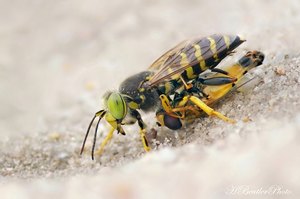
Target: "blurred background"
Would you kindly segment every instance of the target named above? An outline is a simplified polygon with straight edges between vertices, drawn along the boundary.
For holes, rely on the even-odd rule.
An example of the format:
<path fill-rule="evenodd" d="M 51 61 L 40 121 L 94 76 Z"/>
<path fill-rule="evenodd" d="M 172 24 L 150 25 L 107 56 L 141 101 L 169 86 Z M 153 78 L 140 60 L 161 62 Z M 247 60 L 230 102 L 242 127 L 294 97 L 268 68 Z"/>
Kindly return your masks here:
<path fill-rule="evenodd" d="M 60 1 L 48 1 L 30 0 L 26 1 L 14 0 L 8 2 L 1 0 L 0 5 L 0 102 L 1 106 L 0 115 L 0 135 L 22 134 L 45 129 L 58 124 L 76 125 L 87 124 L 88 116 L 96 111 L 94 107 L 100 107 L 100 98 L 107 89 L 115 89 L 122 80 L 133 73 L 144 70 L 158 57 L 164 52 L 182 40 L 194 36 L 204 36 L 215 33 L 240 34 L 248 40 L 241 48 L 261 50 L 266 53 L 283 54 L 297 52 L 300 46 L 298 40 L 300 24 L 299 1 L 295 0 L 284 1 L 276 0 L 253 0 L 249 1 L 239 0 L 221 1 L 189 0 L 169 0 L 163 1 L 153 0 L 137 1 L 139 0 L 125 1 L 118 0 L 110 1 L 99 1 L 93 0 L 86 2 L 70 0 Z"/>
<path fill-rule="evenodd" d="M 0 170 L 1 198 L 51 198 L 56 197 L 73 198 L 156 198 L 170 194 L 175 198 L 197 198 L 201 195 L 205 198 L 232 198 L 233 194 L 225 194 L 236 186 L 248 185 L 255 189 L 268 189 L 273 185 L 279 185 L 283 190 L 287 189 L 291 192 L 288 196 L 296 196 L 300 179 L 298 172 L 300 163 L 299 154 L 300 104 L 300 52 L 300 0 L 126 0 L 91 0 L 87 1 L 73 0 L 53 1 L 39 0 L 0 0 Z M 87 144 L 88 153 L 79 157 L 79 151 L 84 134 L 93 114 L 101 108 L 101 96 L 108 90 L 116 90 L 120 82 L 130 75 L 144 70 L 163 53 L 184 39 L 196 36 L 206 36 L 214 33 L 229 34 L 239 34 L 248 40 L 237 49 L 239 54 L 249 50 L 259 50 L 265 53 L 266 57 L 263 65 L 255 71 L 260 83 L 247 94 L 238 94 L 223 103 L 216 109 L 239 122 L 235 125 L 230 125 L 216 119 L 203 118 L 179 132 L 169 132 L 179 142 L 165 143 L 161 149 L 144 155 L 138 134 L 134 133 L 116 137 L 107 148 L 104 155 L 94 161 L 90 160 L 90 139 Z M 154 126 L 154 113 L 144 119 L 150 127 Z M 248 123 L 241 121 L 246 117 L 250 117 Z M 100 132 L 108 131 L 101 125 Z M 237 61 L 238 55 L 230 58 Z M 281 193 L 277 198 L 286 198 Z M 266 196 L 273 199 L 275 194 Z M 21 181 L 11 183 L 11 179 Z M 137 131 L 136 127 L 129 130 Z"/>

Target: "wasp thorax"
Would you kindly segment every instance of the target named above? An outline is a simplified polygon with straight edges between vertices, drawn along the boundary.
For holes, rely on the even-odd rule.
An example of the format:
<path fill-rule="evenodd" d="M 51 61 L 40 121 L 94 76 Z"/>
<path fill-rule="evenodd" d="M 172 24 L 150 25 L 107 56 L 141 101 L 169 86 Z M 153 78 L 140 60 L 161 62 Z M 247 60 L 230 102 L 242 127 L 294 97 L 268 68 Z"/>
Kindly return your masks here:
<path fill-rule="evenodd" d="M 127 106 L 124 99 L 120 93 L 116 92 L 111 92 L 108 97 L 106 102 L 108 110 L 114 118 L 118 120 L 122 120 L 126 116 L 127 112 Z"/>

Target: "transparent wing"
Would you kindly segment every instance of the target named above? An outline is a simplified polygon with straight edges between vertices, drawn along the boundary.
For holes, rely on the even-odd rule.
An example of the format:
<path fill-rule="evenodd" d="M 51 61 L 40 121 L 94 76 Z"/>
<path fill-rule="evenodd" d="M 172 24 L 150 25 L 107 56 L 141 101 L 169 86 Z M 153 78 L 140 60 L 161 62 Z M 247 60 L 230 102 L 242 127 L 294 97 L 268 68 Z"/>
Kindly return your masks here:
<path fill-rule="evenodd" d="M 170 59 L 176 55 L 177 53 L 181 52 L 183 48 L 187 46 L 187 44 L 191 42 L 190 40 L 184 40 L 174 47 L 166 52 L 160 57 L 155 61 L 153 62 L 149 68 L 151 70 L 159 70 L 164 66 L 166 65 L 166 61 Z"/>
<path fill-rule="evenodd" d="M 228 50 L 228 45 L 224 40 L 222 35 L 212 35 L 215 41 L 215 53 L 212 53 L 211 47 L 211 43 L 209 42 L 208 37 L 202 38 L 197 38 L 189 40 L 184 41 L 168 51 L 159 58 L 150 66 L 150 70 L 156 70 L 155 74 L 151 78 L 149 81 L 150 86 L 154 86 L 171 79 L 175 76 L 183 73 L 187 68 L 195 65 L 201 62 L 211 58 L 216 54 L 222 51 Z M 201 58 L 195 56 L 195 50 L 196 52 L 195 43 L 201 48 Z M 237 36 L 229 36 L 230 41 L 234 41 Z M 186 56 L 186 60 L 182 60 L 182 56 L 184 53 Z"/>

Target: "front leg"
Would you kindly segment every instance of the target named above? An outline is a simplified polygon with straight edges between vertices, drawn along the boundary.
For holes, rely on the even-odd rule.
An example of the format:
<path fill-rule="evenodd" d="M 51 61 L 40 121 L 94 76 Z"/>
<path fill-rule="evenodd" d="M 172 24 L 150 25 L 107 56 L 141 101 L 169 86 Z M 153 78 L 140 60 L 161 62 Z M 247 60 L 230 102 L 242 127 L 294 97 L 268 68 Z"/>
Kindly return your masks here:
<path fill-rule="evenodd" d="M 117 132 L 123 134 L 121 135 L 125 135 L 125 132 L 121 125 L 110 113 L 106 113 L 105 118 L 105 119 L 111 126 L 111 128 L 109 132 L 106 136 L 104 140 L 102 142 L 100 146 L 95 153 L 97 154 L 95 155 L 101 155 L 103 152 L 105 147 L 111 139 L 112 139 L 114 130 L 117 130 Z M 93 145 L 93 150 L 91 151 L 94 151 L 95 143 Z M 94 158 L 94 154 L 92 152 L 92 158 Z M 96 128 L 98 126 L 97 124 Z M 94 139 L 95 141 L 95 138 Z"/>
<path fill-rule="evenodd" d="M 149 152 L 151 149 L 148 143 L 146 136 L 146 125 L 142 119 L 140 113 L 136 110 L 131 109 L 130 112 L 131 116 L 137 120 L 138 122 L 138 124 L 140 128 L 140 134 L 145 151 Z"/>
<path fill-rule="evenodd" d="M 121 122 L 116 120 L 110 113 L 107 113 L 105 116 L 106 121 L 112 126 L 112 128 L 116 129 L 118 133 L 121 133 L 122 135 L 126 135 L 125 131 L 124 130 L 121 125 L 123 124 Z"/>

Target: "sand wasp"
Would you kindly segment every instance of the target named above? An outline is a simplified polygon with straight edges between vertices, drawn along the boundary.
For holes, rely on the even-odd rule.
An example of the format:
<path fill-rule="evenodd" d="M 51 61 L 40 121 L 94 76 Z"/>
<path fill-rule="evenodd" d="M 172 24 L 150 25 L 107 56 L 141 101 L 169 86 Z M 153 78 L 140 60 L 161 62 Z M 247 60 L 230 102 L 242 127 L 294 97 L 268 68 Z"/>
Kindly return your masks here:
<path fill-rule="evenodd" d="M 132 76 L 123 81 L 120 86 L 118 91 L 107 93 L 104 97 L 105 105 L 105 109 L 96 112 L 88 127 L 81 149 L 82 154 L 91 127 L 95 119 L 99 118 L 96 126 L 93 141 L 91 158 L 94 159 L 94 153 L 98 127 L 101 119 L 104 117 L 107 122 L 111 125 L 111 129 L 96 153 L 101 154 L 108 141 L 112 138 L 114 130 L 124 135 L 126 134 L 121 125 L 132 124 L 137 121 L 140 129 L 140 134 L 145 151 L 149 151 L 150 149 L 146 136 L 146 126 L 138 110 L 148 111 L 151 110 L 153 111 L 162 109 L 162 104 L 167 103 L 159 96 L 167 96 L 175 94 L 175 91 L 182 86 L 187 90 L 194 87 L 191 81 L 195 80 L 200 81 L 198 78 L 199 74 L 209 69 L 213 71 L 224 75 L 224 79 L 227 83 L 236 81 L 236 78 L 230 77 L 226 71 L 215 68 L 226 56 L 233 53 L 233 50 L 245 41 L 238 36 L 230 35 L 219 35 L 217 34 L 206 37 L 187 40 L 180 43 L 168 51 L 159 58 L 150 66 L 148 70 Z M 224 120 L 230 122 L 231 120 L 220 113 L 211 109 L 211 115 L 215 115 Z M 205 110 L 209 108 L 205 103 L 198 107 Z M 210 83 L 203 79 L 202 84 Z"/>
<path fill-rule="evenodd" d="M 156 113 L 159 126 L 165 126 L 173 130 L 179 129 L 182 125 L 181 120 L 186 118 L 186 114 L 189 118 L 192 117 L 198 117 L 203 111 L 207 114 L 210 115 L 211 108 L 209 107 L 205 109 L 199 109 L 201 104 L 210 105 L 215 103 L 221 99 L 227 94 L 235 88 L 244 85 L 240 85 L 241 80 L 248 71 L 262 64 L 264 59 L 264 54 L 258 51 L 248 51 L 245 55 L 238 60 L 235 64 L 228 66 L 220 68 L 226 72 L 231 77 L 237 78 L 235 82 L 228 82 L 228 76 L 223 74 L 217 73 L 211 73 L 201 74 L 198 78 L 193 80 L 191 84 L 192 84 L 193 88 L 187 91 L 183 86 L 176 91 L 171 100 L 171 96 L 163 95 L 160 96 L 167 102 L 163 109 Z M 202 81 L 206 81 L 205 85 Z"/>

